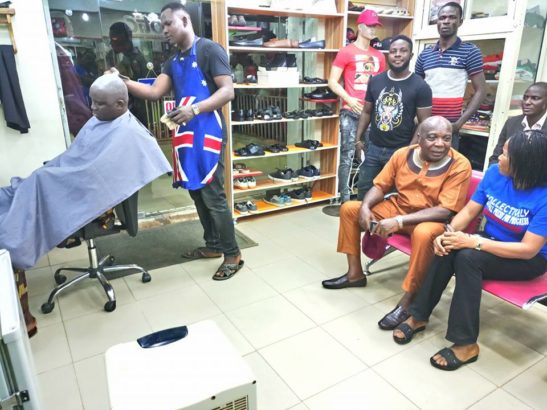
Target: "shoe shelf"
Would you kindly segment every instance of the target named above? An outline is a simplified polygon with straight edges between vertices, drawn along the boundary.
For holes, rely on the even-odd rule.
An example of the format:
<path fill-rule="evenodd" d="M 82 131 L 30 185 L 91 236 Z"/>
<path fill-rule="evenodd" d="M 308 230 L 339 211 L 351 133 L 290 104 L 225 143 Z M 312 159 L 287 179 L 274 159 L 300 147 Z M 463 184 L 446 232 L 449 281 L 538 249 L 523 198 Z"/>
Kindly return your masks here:
<path fill-rule="evenodd" d="M 239 52 L 251 54 L 254 53 L 264 53 L 271 52 L 275 53 L 284 52 L 301 52 L 308 53 L 312 52 L 317 53 L 317 52 L 324 53 L 336 53 L 340 50 L 336 49 L 326 48 L 287 48 L 265 47 L 251 47 L 233 46 L 229 46 L 229 52 Z"/>
<path fill-rule="evenodd" d="M 396 19 L 405 20 L 412 20 L 415 18 L 412 16 L 406 15 L 386 14 L 380 14 L 379 12 L 378 16 L 380 19 L 380 21 L 384 19 L 391 19 L 398 20 Z M 348 11 L 347 14 L 349 15 L 353 15 L 357 16 L 361 14 L 361 12 L 355 11 Z"/>
<path fill-rule="evenodd" d="M 255 156 L 239 156 L 233 155 L 233 161 L 242 161 L 250 159 L 270 158 L 276 156 L 285 156 L 293 154 L 313 153 L 315 152 L 327 150 L 334 150 L 338 148 L 338 145 L 322 142 L 323 146 L 312 150 L 305 148 L 296 147 L 295 145 L 287 145 L 288 151 L 282 152 L 277 153 L 265 152 L 265 155 Z"/>
<path fill-rule="evenodd" d="M 464 134 L 473 135 L 484 137 L 488 138 L 490 134 L 489 131 L 483 131 L 471 129 L 466 127 L 462 127 L 461 129 L 460 127 L 460 133 Z"/>
<path fill-rule="evenodd" d="M 307 11 L 275 9 L 268 7 L 230 7 L 229 5 L 228 10 L 229 14 L 245 14 L 269 16 L 282 17 L 301 17 L 306 18 L 329 19 L 334 19 L 344 17 L 344 13 L 315 13 Z"/>
<path fill-rule="evenodd" d="M 232 126 L 241 125 L 252 125 L 276 123 L 291 122 L 299 121 L 320 120 L 325 119 L 338 118 L 338 115 L 332 115 L 330 116 L 312 117 L 306 118 L 290 119 L 284 118 L 280 120 L 264 120 L 242 121 L 231 121 Z"/>
<path fill-rule="evenodd" d="M 336 99 L 315 99 L 301 98 L 299 99 L 305 102 L 324 103 L 336 103 L 340 100 Z"/>
<path fill-rule="evenodd" d="M 269 88 L 273 89 L 286 88 L 311 88 L 328 87 L 328 84 L 314 84 L 302 83 L 291 85 L 286 85 L 282 86 L 278 85 L 263 85 L 256 83 L 246 83 L 244 84 L 234 84 L 234 88 L 239 89 L 254 89 Z"/>
<path fill-rule="evenodd" d="M 326 192 L 320 191 L 313 191 L 312 194 L 312 198 L 304 201 L 298 202 L 294 201 L 290 204 L 282 206 L 278 206 L 268 203 L 263 200 L 256 200 L 255 202 L 258 210 L 248 214 L 240 214 L 236 212 L 233 213 L 233 217 L 238 219 L 242 217 L 245 217 L 272 212 L 288 209 L 315 203 L 325 201 L 332 199 L 332 195 Z"/>
<path fill-rule="evenodd" d="M 295 181 L 289 180 L 286 182 L 274 181 L 269 179 L 262 179 L 256 181 L 256 187 L 243 189 L 236 188 L 235 187 L 233 191 L 234 195 L 240 194 L 244 194 L 252 192 L 272 189 L 276 189 L 290 186 L 299 185 L 303 184 L 327 179 L 335 178 L 337 174 L 333 173 L 329 173 L 320 175 L 311 179 L 299 179 Z"/>
<path fill-rule="evenodd" d="M 259 27 L 243 26 L 228 26 L 228 30 L 237 31 L 241 31 L 241 32 L 245 31 L 254 32 L 258 32 L 262 30 L 263 29 Z"/>
<path fill-rule="evenodd" d="M 260 176 L 264 174 L 263 173 L 262 171 L 250 171 L 252 172 L 242 173 L 233 173 L 232 175 L 233 179 L 236 179 L 248 177 Z"/>

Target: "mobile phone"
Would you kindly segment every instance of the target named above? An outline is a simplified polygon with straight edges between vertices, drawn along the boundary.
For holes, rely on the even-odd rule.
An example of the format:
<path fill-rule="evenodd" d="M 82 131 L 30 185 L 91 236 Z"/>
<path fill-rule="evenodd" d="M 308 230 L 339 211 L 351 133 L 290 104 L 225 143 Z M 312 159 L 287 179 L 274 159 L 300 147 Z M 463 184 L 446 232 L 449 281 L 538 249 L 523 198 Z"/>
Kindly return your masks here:
<path fill-rule="evenodd" d="M 377 227 L 378 223 L 377 221 L 370 221 L 369 227 L 369 231 L 372 235 L 374 233 Z"/>

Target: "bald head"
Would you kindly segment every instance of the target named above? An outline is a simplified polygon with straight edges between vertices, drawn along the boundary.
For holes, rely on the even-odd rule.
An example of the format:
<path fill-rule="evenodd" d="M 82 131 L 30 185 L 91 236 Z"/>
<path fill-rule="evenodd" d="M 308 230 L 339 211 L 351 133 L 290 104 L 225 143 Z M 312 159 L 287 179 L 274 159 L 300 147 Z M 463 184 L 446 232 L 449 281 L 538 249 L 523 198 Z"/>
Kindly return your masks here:
<path fill-rule="evenodd" d="M 128 93 L 127 88 L 121 79 L 115 74 L 105 74 L 94 81 L 90 88 L 90 96 L 92 100 L 91 108 L 94 116 L 103 121 L 110 121 L 118 117 L 127 111 L 128 97 Z"/>
<path fill-rule="evenodd" d="M 418 132 L 419 137 L 420 153 L 422 160 L 430 162 L 434 162 L 439 161 L 446 157 L 450 149 L 452 140 L 452 125 L 446 118 L 439 116 L 433 116 L 427 118 L 420 124 Z"/>

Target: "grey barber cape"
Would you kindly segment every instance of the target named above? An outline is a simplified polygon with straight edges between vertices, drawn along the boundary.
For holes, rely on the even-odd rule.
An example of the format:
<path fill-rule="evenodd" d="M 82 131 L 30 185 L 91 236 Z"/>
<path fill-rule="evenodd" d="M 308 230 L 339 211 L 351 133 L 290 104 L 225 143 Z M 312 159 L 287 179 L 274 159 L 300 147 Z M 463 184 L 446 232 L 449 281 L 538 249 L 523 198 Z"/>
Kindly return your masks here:
<path fill-rule="evenodd" d="M 38 259 L 79 229 L 109 209 L 114 207 L 152 180 L 172 170 L 154 137 L 128 110 L 126 113 L 112 121 L 101 121 L 93 116 L 84 126 L 68 149 L 24 179 L 17 177 L 12 178 L 10 186 L 0 188 L 0 249 L 4 248 L 10 252 L 13 265 L 17 268 L 25 269 L 33 266 Z"/>

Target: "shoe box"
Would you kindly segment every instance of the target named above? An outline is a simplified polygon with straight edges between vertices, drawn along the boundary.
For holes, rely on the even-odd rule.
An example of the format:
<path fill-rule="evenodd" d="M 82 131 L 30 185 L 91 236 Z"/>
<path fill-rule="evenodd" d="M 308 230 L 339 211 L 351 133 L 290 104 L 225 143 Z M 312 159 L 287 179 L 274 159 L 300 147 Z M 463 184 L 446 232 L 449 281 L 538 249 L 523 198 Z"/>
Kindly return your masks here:
<path fill-rule="evenodd" d="M 295 70 L 288 70 L 286 71 L 258 71 L 257 76 L 257 83 L 260 85 L 264 85 L 279 86 L 281 83 L 284 86 L 295 85 L 299 85 L 300 73 Z"/>

